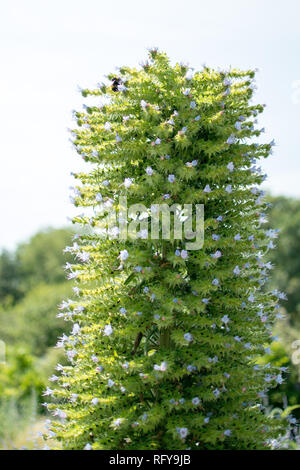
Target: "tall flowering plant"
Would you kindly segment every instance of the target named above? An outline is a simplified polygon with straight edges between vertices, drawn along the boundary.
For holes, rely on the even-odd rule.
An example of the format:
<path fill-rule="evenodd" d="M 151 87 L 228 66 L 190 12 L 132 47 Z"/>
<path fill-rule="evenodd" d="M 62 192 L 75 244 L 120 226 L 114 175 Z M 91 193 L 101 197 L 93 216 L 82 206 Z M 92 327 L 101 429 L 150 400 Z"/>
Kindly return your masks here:
<path fill-rule="evenodd" d="M 281 383 L 283 369 L 257 365 L 257 358 L 265 353 L 273 339 L 270 329 L 275 318 L 280 316 L 278 301 L 284 294 L 262 290 L 272 265 L 264 260 L 265 254 L 274 247 L 277 231 L 264 229 L 266 205 L 260 185 L 265 177 L 256 165 L 258 160 L 268 157 L 274 144 L 255 142 L 264 130 L 256 128 L 256 117 L 265 107 L 251 103 L 255 70 L 213 70 L 205 66 L 201 71 L 194 73 L 182 64 L 171 65 L 165 54 L 152 49 L 147 62 L 138 69 L 121 67 L 116 75 L 109 76 L 110 84 L 101 84 L 94 90 L 82 90 L 83 97 L 94 97 L 95 103 L 75 113 L 78 126 L 73 132 L 75 148 L 90 165 L 86 173 L 75 174 L 78 184 L 75 189 L 74 204 L 83 207 L 84 213 L 72 219 L 87 228 L 67 250 L 75 254 L 76 262 L 67 266 L 70 278 L 75 279 L 74 298 L 62 303 L 60 315 L 73 323 L 70 335 L 61 337 L 57 346 L 63 346 L 70 365 L 59 365 L 45 394 L 54 397 L 47 407 L 55 417 L 47 434 L 62 442 L 63 449 L 257 449 L 269 447 L 271 441 L 285 427 L 281 420 L 267 417 L 262 403 L 268 389 Z M 167 205 L 202 204 L 205 212 L 204 245 L 199 249 L 187 249 L 187 239 L 176 240 L 171 229 L 169 239 L 150 236 L 147 214 L 138 213 L 133 222 L 141 227 L 134 238 L 123 237 L 128 224 L 119 197 L 125 198 L 129 207 L 141 203 L 147 207 L 163 203 Z M 117 215 L 116 224 L 109 227 L 107 238 L 103 237 L 103 220 L 112 209 Z"/>

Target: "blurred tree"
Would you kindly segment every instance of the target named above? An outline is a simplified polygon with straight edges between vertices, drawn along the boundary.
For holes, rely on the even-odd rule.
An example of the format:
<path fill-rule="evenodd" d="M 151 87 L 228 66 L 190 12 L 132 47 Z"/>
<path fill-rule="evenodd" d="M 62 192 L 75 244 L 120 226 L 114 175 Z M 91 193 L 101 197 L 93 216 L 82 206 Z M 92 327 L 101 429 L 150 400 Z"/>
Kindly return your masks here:
<path fill-rule="evenodd" d="M 37 356 L 41 356 L 46 353 L 47 348 L 55 345 L 58 336 L 65 331 L 66 325 L 64 321 L 56 317 L 58 305 L 62 299 L 70 295 L 71 289 L 69 283 L 64 282 L 60 284 L 49 285 L 41 284 L 32 289 L 18 304 L 0 313 L 0 323 L 1 339 L 7 343 L 13 345 L 25 345 Z"/>
<path fill-rule="evenodd" d="M 271 287 L 277 288 L 281 291 L 286 292 L 288 299 L 284 304 L 284 309 L 287 315 L 285 320 L 278 321 L 274 332 L 278 337 L 280 342 L 273 343 L 271 350 L 271 354 L 264 358 L 265 363 L 279 364 L 287 366 L 289 370 L 285 384 L 271 391 L 269 394 L 270 403 L 274 406 L 281 406 L 285 403 L 292 405 L 300 404 L 300 366 L 292 363 L 293 346 L 293 342 L 300 339 L 300 259 L 299 255 L 300 249 L 300 200 L 283 197 L 269 197 L 272 206 L 269 212 L 269 224 L 270 228 L 279 228 L 279 236 L 277 242 L 277 249 L 270 252 L 269 257 L 270 261 L 274 264 L 274 271 L 270 283 Z M 300 410 L 298 408 L 292 413 L 299 418 L 300 416 Z"/>
<path fill-rule="evenodd" d="M 15 254 L 11 253 L 4 249 L 0 255 L 0 302 L 4 304 L 8 305 L 13 303 L 20 298 L 21 294 L 20 285 L 19 270 L 19 264 L 16 258 Z"/>
<path fill-rule="evenodd" d="M 32 237 L 28 243 L 21 244 L 17 249 L 16 256 L 19 266 L 19 273 L 21 281 L 21 288 L 25 292 L 40 283 L 46 283 L 51 284 L 63 282 L 65 277 L 63 266 L 66 261 L 70 261 L 70 256 L 63 253 L 63 249 L 70 244 L 73 232 L 70 229 L 50 229 L 38 233 Z"/>
<path fill-rule="evenodd" d="M 278 246 L 276 250 L 272 250 L 269 256 L 271 261 L 275 265 L 274 274 L 271 281 L 273 287 L 286 292 L 289 300 L 283 305 L 288 313 L 288 321 L 290 325 L 300 330 L 300 230 L 300 201 L 284 197 L 271 198 L 272 206 L 270 212 L 270 224 L 272 228 L 278 228 L 280 231 L 278 241 Z"/>

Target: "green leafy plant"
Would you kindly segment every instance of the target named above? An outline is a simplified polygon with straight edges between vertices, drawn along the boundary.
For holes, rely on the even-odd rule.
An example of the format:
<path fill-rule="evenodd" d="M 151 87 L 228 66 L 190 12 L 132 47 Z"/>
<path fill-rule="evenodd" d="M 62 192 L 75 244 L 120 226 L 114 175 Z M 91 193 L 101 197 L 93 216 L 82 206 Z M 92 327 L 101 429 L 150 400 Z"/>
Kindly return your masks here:
<path fill-rule="evenodd" d="M 255 71 L 231 69 L 218 72 L 207 67 L 193 74 L 182 64 L 171 65 L 165 54 L 154 49 L 149 52 L 149 60 L 139 69 L 121 67 L 117 75 L 109 75 L 110 84 L 101 84 L 94 90 L 82 90 L 83 97 L 95 97 L 95 103 L 74 114 L 79 128 L 73 131 L 75 147 L 84 160 L 92 164 L 89 173 L 76 173 L 75 204 L 88 210 L 72 220 L 90 229 L 89 233 L 76 237 L 74 245 L 66 250 L 74 253 L 78 259 L 70 267 L 70 278 L 75 279 L 77 297 L 62 304 L 66 318 L 74 322 L 71 334 L 60 339 L 71 365 L 57 367 L 62 373 L 45 392 L 55 400 L 47 407 L 57 418 L 50 427 L 50 435 L 61 441 L 64 449 L 256 449 L 271 447 L 271 440 L 285 430 L 285 425 L 281 417 L 265 416 L 262 403 L 267 390 L 281 383 L 284 368 L 256 364 L 257 357 L 262 356 L 272 341 L 270 328 L 279 311 L 278 300 L 285 297 L 279 291 L 265 292 L 261 290 L 270 267 L 263 257 L 274 246 L 275 230 L 264 230 L 266 204 L 259 186 L 264 178 L 254 163 L 270 154 L 273 143 L 260 144 L 254 140 L 263 131 L 255 128 L 255 118 L 265 107 L 251 103 Z M 176 240 L 172 231 L 169 239 L 151 239 L 139 216 L 135 222 L 142 224 L 139 238 L 122 240 L 116 228 L 106 240 L 99 234 L 105 214 L 100 208 L 121 210 L 119 196 L 127 197 L 128 207 L 140 202 L 148 208 L 153 204 L 205 204 L 205 241 L 202 249 L 188 251 L 186 245 L 187 239 Z"/>

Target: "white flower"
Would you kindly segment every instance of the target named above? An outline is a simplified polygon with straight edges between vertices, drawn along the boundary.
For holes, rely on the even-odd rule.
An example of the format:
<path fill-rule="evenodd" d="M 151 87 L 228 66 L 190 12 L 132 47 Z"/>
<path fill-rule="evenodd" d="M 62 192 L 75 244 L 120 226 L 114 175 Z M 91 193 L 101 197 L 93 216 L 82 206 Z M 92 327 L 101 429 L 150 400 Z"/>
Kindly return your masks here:
<path fill-rule="evenodd" d="M 147 104 L 145 100 L 141 100 L 140 103 L 141 106 L 144 110 L 146 108 Z"/>
<path fill-rule="evenodd" d="M 150 167 L 148 166 L 145 171 L 146 171 L 147 175 L 152 176 L 153 175 L 153 171 L 152 167 Z"/>
<path fill-rule="evenodd" d="M 103 333 L 105 336 L 109 336 L 113 333 L 113 329 L 111 325 L 112 324 L 109 324 L 105 326 L 103 332 Z"/>
<path fill-rule="evenodd" d="M 56 416 L 57 416 L 62 419 L 66 419 L 67 418 L 67 414 L 63 411 L 57 408 L 54 412 L 53 415 Z"/>
<path fill-rule="evenodd" d="M 84 448 L 84 450 L 92 450 L 92 448 L 91 444 L 87 443 Z"/>
<path fill-rule="evenodd" d="M 98 398 L 93 398 L 91 401 L 91 402 L 93 405 L 97 405 L 99 401 Z"/>
<path fill-rule="evenodd" d="M 119 234 L 120 231 L 118 227 L 116 226 L 114 227 L 112 227 L 109 231 L 110 236 L 114 238 L 116 238 Z"/>
<path fill-rule="evenodd" d="M 72 332 L 71 334 L 73 335 L 77 335 L 80 331 L 80 327 L 78 323 L 75 323 L 73 327 Z"/>
<path fill-rule="evenodd" d="M 125 261 L 128 258 L 129 254 L 127 250 L 125 249 L 126 250 L 121 250 L 119 257 L 121 261 Z"/>
<path fill-rule="evenodd" d="M 187 96 L 190 94 L 191 89 L 189 87 L 187 90 L 186 88 L 183 92 L 184 95 Z"/>
<path fill-rule="evenodd" d="M 90 254 L 88 252 L 84 251 L 80 252 L 82 253 L 78 253 L 78 255 L 77 255 L 80 260 L 84 262 L 87 262 L 89 260 L 90 256 Z"/>
<path fill-rule="evenodd" d="M 181 438 L 184 439 L 188 434 L 188 429 L 184 427 L 180 428 L 178 428 L 178 432 Z"/>
<path fill-rule="evenodd" d="M 43 396 L 52 396 L 54 392 L 54 390 L 53 390 L 48 387 L 47 388 L 43 393 Z"/>
<path fill-rule="evenodd" d="M 155 141 L 155 144 L 158 145 L 161 143 L 161 139 L 159 138 L 158 137 Z"/>
<path fill-rule="evenodd" d="M 185 250 L 181 250 L 181 251 L 180 255 L 182 259 L 187 259 L 188 257 L 188 252 Z"/>
<path fill-rule="evenodd" d="M 129 188 L 132 184 L 133 182 L 131 178 L 125 178 L 124 182 L 124 186 L 127 188 Z"/>
<path fill-rule="evenodd" d="M 186 75 L 186 77 L 185 75 L 186 80 L 190 80 L 193 79 L 193 75 L 194 75 L 192 70 L 189 70 Z"/>
<path fill-rule="evenodd" d="M 123 420 L 123 418 L 118 418 L 114 420 L 112 424 L 114 425 L 112 426 L 118 427 L 120 426 Z"/>
<path fill-rule="evenodd" d="M 118 86 L 118 91 L 122 92 L 127 90 L 127 87 L 125 85 L 121 84 L 119 85 Z"/>
<path fill-rule="evenodd" d="M 113 387 L 115 383 L 113 380 L 109 379 L 107 384 L 109 388 Z"/>
<path fill-rule="evenodd" d="M 104 127 L 105 130 L 108 131 L 111 129 L 111 124 L 109 122 L 105 122 Z"/>
<path fill-rule="evenodd" d="M 234 166 L 233 162 L 231 162 L 227 165 L 227 169 L 231 172 L 234 170 Z"/>
<path fill-rule="evenodd" d="M 97 202 L 101 202 L 103 199 L 101 193 L 97 193 L 96 196 L 96 200 Z"/>

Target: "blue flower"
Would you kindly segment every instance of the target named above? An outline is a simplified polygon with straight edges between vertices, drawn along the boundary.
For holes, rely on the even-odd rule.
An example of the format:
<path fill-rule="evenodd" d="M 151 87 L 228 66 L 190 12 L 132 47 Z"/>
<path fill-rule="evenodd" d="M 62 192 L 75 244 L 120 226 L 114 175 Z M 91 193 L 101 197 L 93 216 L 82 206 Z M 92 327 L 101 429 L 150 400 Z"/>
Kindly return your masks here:
<path fill-rule="evenodd" d="M 185 333 L 187 334 L 184 334 L 184 338 L 187 342 L 191 342 L 193 340 L 193 336 L 189 333 Z"/>
<path fill-rule="evenodd" d="M 227 165 L 227 169 L 231 172 L 234 170 L 234 166 L 233 162 L 231 162 Z"/>
<path fill-rule="evenodd" d="M 170 174 L 168 177 L 168 181 L 171 183 L 173 183 L 175 180 L 175 175 L 174 174 Z"/>
<path fill-rule="evenodd" d="M 234 134 L 230 134 L 232 135 L 227 139 L 226 143 L 229 144 L 234 144 L 236 141 L 235 135 Z"/>
<path fill-rule="evenodd" d="M 225 78 L 223 81 L 224 86 L 230 86 L 232 82 L 229 78 Z"/>
<path fill-rule="evenodd" d="M 239 266 L 236 266 L 233 271 L 233 272 L 235 275 L 239 275 L 240 273 L 240 271 Z"/>
<path fill-rule="evenodd" d="M 212 283 L 214 286 L 218 286 L 219 285 L 219 281 L 216 277 L 212 282 Z"/>
<path fill-rule="evenodd" d="M 197 397 L 196 397 L 192 399 L 192 404 L 196 406 L 200 404 L 200 399 Z"/>
<path fill-rule="evenodd" d="M 221 320 L 225 325 L 230 321 L 229 317 L 227 316 L 229 315 L 224 315 Z"/>
<path fill-rule="evenodd" d="M 192 101 L 190 104 L 190 108 L 193 109 L 197 108 L 195 107 L 197 106 L 195 101 Z"/>

